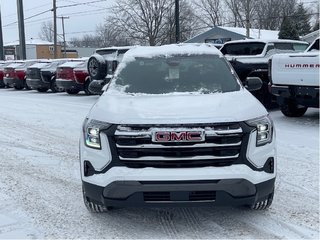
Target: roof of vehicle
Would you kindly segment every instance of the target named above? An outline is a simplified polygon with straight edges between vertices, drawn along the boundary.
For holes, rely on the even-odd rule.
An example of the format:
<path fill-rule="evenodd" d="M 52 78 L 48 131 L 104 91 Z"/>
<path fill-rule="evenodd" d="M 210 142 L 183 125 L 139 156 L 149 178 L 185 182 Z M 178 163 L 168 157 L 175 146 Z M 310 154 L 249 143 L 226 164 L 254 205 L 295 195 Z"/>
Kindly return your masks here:
<path fill-rule="evenodd" d="M 22 62 L 20 63 L 12 63 L 6 66 L 5 68 L 16 68 L 21 66 L 25 63 Z"/>
<path fill-rule="evenodd" d="M 58 68 L 65 67 L 75 68 L 76 67 L 86 61 L 84 60 L 82 61 L 68 61 L 58 66 Z"/>
<path fill-rule="evenodd" d="M 110 50 L 114 50 L 129 49 L 136 47 L 134 46 L 111 46 L 113 47 L 100 48 L 96 49 L 96 53 L 97 51 Z"/>
<path fill-rule="evenodd" d="M 253 42 L 270 43 L 302 43 L 308 44 L 307 42 L 303 41 L 296 40 L 284 39 L 271 39 L 267 40 L 259 39 L 247 39 L 245 40 L 239 40 L 229 41 L 224 44 L 225 45 L 237 43 L 248 43 Z"/>
<path fill-rule="evenodd" d="M 46 66 L 47 66 L 53 62 L 38 62 L 28 67 L 29 68 L 42 68 Z"/>
<path fill-rule="evenodd" d="M 125 58 L 132 57 L 144 57 L 149 58 L 154 56 L 165 55 L 197 55 L 210 54 L 222 56 L 222 53 L 216 48 L 213 45 L 201 43 L 200 44 L 194 43 L 196 44 L 176 44 L 157 46 L 148 46 L 144 47 L 140 46 L 130 49 L 125 55 Z"/>

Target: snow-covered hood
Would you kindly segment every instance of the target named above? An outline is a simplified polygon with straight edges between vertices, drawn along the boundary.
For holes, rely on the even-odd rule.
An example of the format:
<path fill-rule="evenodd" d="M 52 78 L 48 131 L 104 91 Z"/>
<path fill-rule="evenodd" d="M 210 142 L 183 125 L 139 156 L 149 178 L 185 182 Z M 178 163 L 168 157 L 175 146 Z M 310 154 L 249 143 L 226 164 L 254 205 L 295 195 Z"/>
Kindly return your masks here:
<path fill-rule="evenodd" d="M 267 112 L 257 99 L 252 96 L 247 90 L 242 89 L 239 91 L 226 93 L 204 94 L 180 94 L 148 95 L 139 95 L 115 94 L 106 92 L 101 96 L 97 102 L 92 108 L 88 117 L 92 119 L 115 124 L 177 124 L 200 123 L 238 122 L 256 118 L 267 115 Z"/>

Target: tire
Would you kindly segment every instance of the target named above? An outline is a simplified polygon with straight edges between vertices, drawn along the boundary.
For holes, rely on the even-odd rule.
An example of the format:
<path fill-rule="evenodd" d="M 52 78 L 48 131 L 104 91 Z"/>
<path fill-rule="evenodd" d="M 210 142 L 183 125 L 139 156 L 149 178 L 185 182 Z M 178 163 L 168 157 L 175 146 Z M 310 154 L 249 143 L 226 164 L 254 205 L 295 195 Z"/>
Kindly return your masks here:
<path fill-rule="evenodd" d="M 270 194 L 264 199 L 258 202 L 254 203 L 251 207 L 251 209 L 256 210 L 263 210 L 268 209 L 271 205 L 273 201 L 274 191 Z"/>
<path fill-rule="evenodd" d="M 84 91 L 86 95 L 92 95 L 92 93 L 89 89 L 89 86 L 91 82 L 91 78 L 89 77 L 88 77 L 85 82 L 84 85 Z"/>
<path fill-rule="evenodd" d="M 38 88 L 37 91 L 40 92 L 47 92 L 48 90 L 48 88 Z"/>
<path fill-rule="evenodd" d="M 107 63 L 105 60 L 102 56 L 98 54 L 95 54 L 89 58 L 88 63 L 88 72 L 91 79 L 95 79 L 97 80 L 104 79 L 107 74 L 107 67 L 108 69 Z"/>
<path fill-rule="evenodd" d="M 300 117 L 304 115 L 307 110 L 307 107 L 302 106 L 300 107 L 293 101 L 288 101 L 287 103 L 280 106 L 280 109 L 283 114 L 288 117 Z"/>
<path fill-rule="evenodd" d="M 79 90 L 75 89 L 68 89 L 65 91 L 69 94 L 74 95 L 79 93 Z"/>
<path fill-rule="evenodd" d="M 84 203 L 88 211 L 92 213 L 103 213 L 109 211 L 113 209 L 112 207 L 107 207 L 103 205 L 95 203 L 92 202 L 86 195 L 84 189 L 82 190 L 83 194 L 83 197 Z"/>
<path fill-rule="evenodd" d="M 15 86 L 13 87 L 17 90 L 21 90 L 24 89 L 24 86 Z"/>
<path fill-rule="evenodd" d="M 24 88 L 27 90 L 32 90 L 28 85 L 25 79 L 24 82 Z"/>

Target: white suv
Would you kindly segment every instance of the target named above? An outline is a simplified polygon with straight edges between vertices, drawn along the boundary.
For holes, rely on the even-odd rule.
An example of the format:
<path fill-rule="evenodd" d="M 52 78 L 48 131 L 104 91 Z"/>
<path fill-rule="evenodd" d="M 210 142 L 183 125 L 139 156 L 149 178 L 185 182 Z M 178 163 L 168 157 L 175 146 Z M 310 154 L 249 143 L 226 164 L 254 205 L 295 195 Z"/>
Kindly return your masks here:
<path fill-rule="evenodd" d="M 246 205 L 256 209 L 264 209 L 270 206 L 273 197 L 276 172 L 275 134 L 272 121 L 264 107 L 243 87 L 233 70 L 223 56 L 216 48 L 206 44 L 190 45 L 181 44 L 155 47 L 136 47 L 126 53 L 113 78 L 103 94 L 92 108 L 83 124 L 83 134 L 80 140 L 80 158 L 84 200 L 88 210 L 95 212 L 102 212 L 115 206 L 166 206 L 177 205 L 184 206 L 203 205 L 207 206 L 222 205 Z M 252 78 L 247 80 L 247 88 L 256 88 L 261 86 L 261 79 Z"/>

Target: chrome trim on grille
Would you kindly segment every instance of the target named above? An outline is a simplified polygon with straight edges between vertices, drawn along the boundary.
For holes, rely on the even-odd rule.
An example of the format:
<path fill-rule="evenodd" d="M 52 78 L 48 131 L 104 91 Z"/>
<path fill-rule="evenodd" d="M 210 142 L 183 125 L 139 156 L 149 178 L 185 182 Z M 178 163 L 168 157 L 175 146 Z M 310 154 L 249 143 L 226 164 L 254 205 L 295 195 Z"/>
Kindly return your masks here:
<path fill-rule="evenodd" d="M 210 164 L 225 162 L 224 164 L 230 164 L 239 157 L 242 141 L 243 131 L 241 127 L 238 123 L 229 123 L 231 124 L 220 125 L 208 124 L 189 126 L 176 126 L 151 127 L 147 125 L 143 126 L 118 126 L 115 132 L 116 147 L 119 155 L 120 160 L 134 163 L 135 161 L 148 163 L 149 162 L 173 162 L 185 161 L 190 163 L 193 161 L 206 161 Z M 166 132 L 174 131 L 178 132 L 189 131 L 202 131 L 204 136 L 203 140 L 199 142 L 186 141 L 162 142 L 152 142 L 152 133 L 156 131 L 162 131 Z"/>
<path fill-rule="evenodd" d="M 240 141 L 236 143 L 226 144 L 207 143 L 201 143 L 190 145 L 175 145 L 171 146 L 159 144 L 148 144 L 130 145 L 122 145 L 116 144 L 117 148 L 143 148 L 147 149 L 160 148 L 166 149 L 175 148 L 200 148 L 219 147 L 240 146 L 241 145 L 241 141 Z"/>

